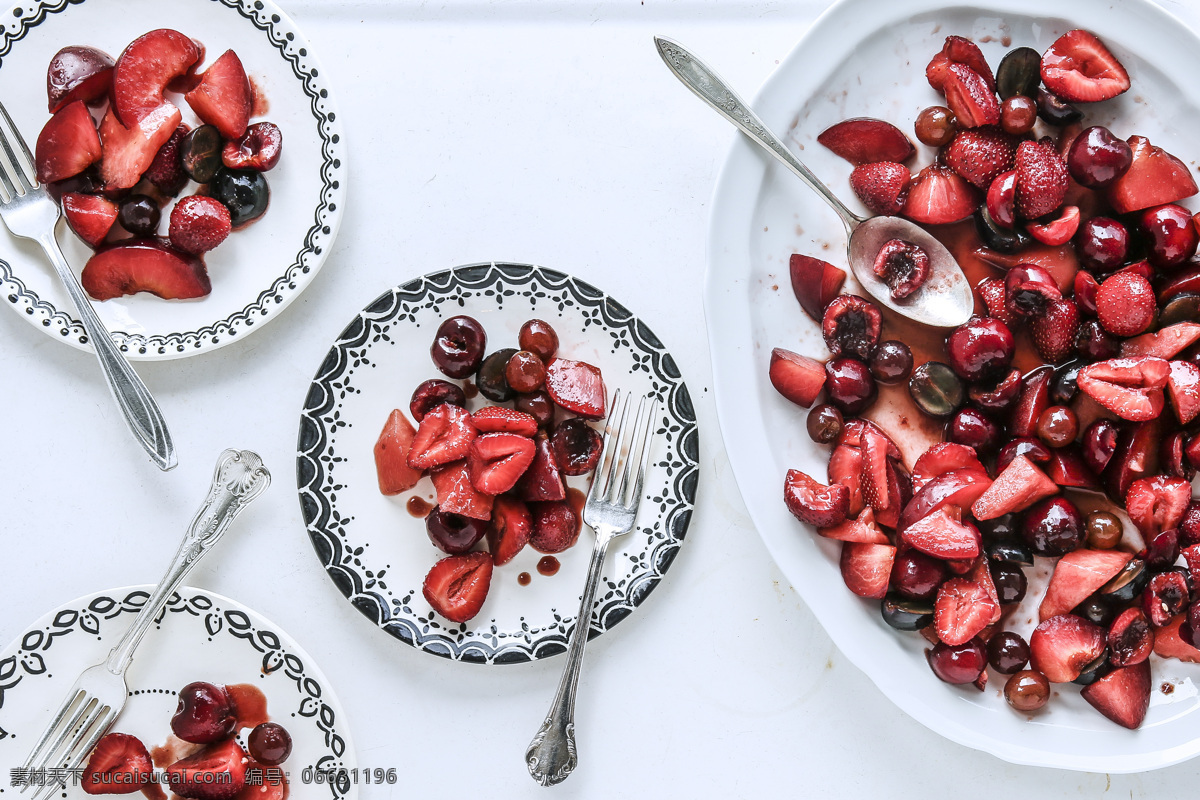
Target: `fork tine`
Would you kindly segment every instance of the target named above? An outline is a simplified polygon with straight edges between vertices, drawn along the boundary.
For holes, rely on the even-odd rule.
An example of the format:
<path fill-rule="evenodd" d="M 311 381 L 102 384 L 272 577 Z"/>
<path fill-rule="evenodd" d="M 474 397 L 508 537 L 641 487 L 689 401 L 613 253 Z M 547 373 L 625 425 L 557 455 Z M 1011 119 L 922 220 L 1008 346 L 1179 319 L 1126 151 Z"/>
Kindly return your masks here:
<path fill-rule="evenodd" d="M 612 502 L 613 493 L 618 475 L 623 463 L 622 458 L 622 444 L 626 430 L 625 425 L 628 411 L 629 399 L 627 392 L 622 402 L 621 411 L 611 444 L 612 456 L 605 467 L 606 477 L 603 494 L 600 499 L 606 502 Z"/>
<path fill-rule="evenodd" d="M 107 705 L 103 709 L 103 713 L 85 742 L 72 752 L 68 753 L 66 766 L 67 774 L 79 767 L 100 739 L 116 719 L 117 713 Z"/>
<path fill-rule="evenodd" d="M 639 502 L 643 486 L 644 477 L 649 465 L 650 455 L 650 443 L 654 433 L 654 423 L 657 406 L 657 397 L 651 397 L 650 407 L 642 433 L 640 461 L 631 496 L 626 506 L 636 509 Z"/>
<path fill-rule="evenodd" d="M 76 735 L 61 758 L 49 763 L 43 769 L 61 766 L 69 772 L 78 766 L 91 750 L 115 717 L 110 707 L 96 701 L 94 712 L 78 729 Z M 29 800 L 37 800 L 50 797 L 60 788 L 65 788 L 65 775 L 64 782 L 60 784 L 57 780 L 47 780 Z"/>
<path fill-rule="evenodd" d="M 24 176 L 19 168 L 16 155 L 11 146 L 7 132 L 0 126 L 0 147 L 3 151 L 4 157 L 0 159 L 0 175 L 3 179 L 5 190 L 14 198 L 24 195 L 26 191 Z"/>
<path fill-rule="evenodd" d="M 589 502 L 598 501 L 607 491 L 605 479 L 606 469 L 606 459 L 612 459 L 610 445 L 614 429 L 613 422 L 616 416 L 615 410 L 622 398 L 622 393 L 619 388 L 614 394 L 612 408 L 614 412 L 610 414 L 603 433 L 600 459 L 594 471 L 592 483 L 587 498 Z"/>
<path fill-rule="evenodd" d="M 646 398 L 642 396 L 639 401 L 634 418 L 631 421 L 628 439 L 626 444 L 627 454 L 622 464 L 620 481 L 612 495 L 612 500 L 623 505 L 631 476 L 631 466 L 633 462 L 634 446 L 636 442 Z"/>
<path fill-rule="evenodd" d="M 60 707 L 53 720 L 43 732 L 41 737 L 36 744 L 23 764 L 23 768 L 27 769 L 33 766 L 55 732 L 63 721 L 69 711 L 84 694 L 82 689 L 74 688 L 66 700 Z M 68 731 L 71 726 L 67 726 Z"/>
<path fill-rule="evenodd" d="M 13 165 L 18 169 L 24 179 L 23 185 L 27 189 L 35 188 L 38 184 L 36 173 L 35 161 L 19 129 L 14 123 L 5 106 L 0 101 L 0 116 L 6 124 L 11 137 L 0 134 L 0 140 Z M 15 140 L 25 160 L 20 161 L 12 151 L 10 145 L 10 140 Z"/>
<path fill-rule="evenodd" d="M 64 744 L 85 718 L 85 715 L 90 714 L 96 704 L 96 700 L 80 690 L 81 697 L 77 708 L 70 720 L 59 728 L 57 735 L 52 742 L 42 753 L 40 759 L 30 764 L 30 769 L 34 771 L 43 770 L 52 765 L 55 754 L 62 748 Z"/>

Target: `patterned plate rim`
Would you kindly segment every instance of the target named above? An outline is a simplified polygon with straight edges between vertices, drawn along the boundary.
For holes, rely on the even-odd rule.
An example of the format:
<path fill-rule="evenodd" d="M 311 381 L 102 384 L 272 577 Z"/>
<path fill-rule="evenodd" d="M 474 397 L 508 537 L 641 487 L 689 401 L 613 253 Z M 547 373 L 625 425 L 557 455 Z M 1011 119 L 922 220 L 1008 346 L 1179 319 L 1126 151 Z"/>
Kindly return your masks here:
<path fill-rule="evenodd" d="M 115 343 L 131 360 L 168 360 L 208 352 L 245 337 L 278 315 L 307 287 L 324 263 L 340 227 L 345 199 L 347 173 L 342 129 L 330 88 L 307 42 L 293 21 L 271 0 L 213 0 L 234 11 L 263 33 L 302 84 L 321 141 L 320 200 L 313 213 L 313 222 L 286 270 L 244 308 L 196 330 L 149 336 L 117 330 L 110 331 Z M 25 285 L 6 260 L 0 258 L 0 296 L 37 327 L 80 349 L 92 350 L 81 323 L 73 314 L 61 310 Z M 17 7 L 0 32 L 0 69 L 14 44 L 50 17 L 86 0 L 42 0 Z"/>
<path fill-rule="evenodd" d="M 631 347 L 647 355 L 646 366 L 670 390 L 663 408 L 678 425 L 676 453 L 683 465 L 669 483 L 671 509 L 662 517 L 665 536 L 651 551 L 646 572 L 632 574 L 621 592 L 595 603 L 588 640 L 612 628 L 639 606 L 662 579 L 682 544 L 693 512 L 699 472 L 698 431 L 692 399 L 672 356 L 653 332 L 621 304 L 592 285 L 559 271 L 526 264 L 483 262 L 431 273 L 388 290 L 368 305 L 338 336 L 314 377 L 305 400 L 298 437 L 297 484 L 302 513 L 312 546 L 336 588 L 366 617 L 393 636 L 418 649 L 445 658 L 472 663 L 500 664 L 529 662 L 565 652 L 568 637 L 557 633 L 540 637 L 527 644 L 512 642 L 498 647 L 476 640 L 460 641 L 394 611 L 384 596 L 371 589 L 372 581 L 360 574 L 344 548 L 336 527 L 340 519 L 326 491 L 327 474 L 321 456 L 327 446 L 339 389 L 333 385 L 358 363 L 350 351 L 365 346 L 400 313 L 402 301 L 418 302 L 432 294 L 452 296 L 455 292 L 480 290 L 500 283 L 520 285 L 538 280 L 549 288 L 565 290 L 582 307 L 596 309 L 609 329 L 627 331 Z"/>

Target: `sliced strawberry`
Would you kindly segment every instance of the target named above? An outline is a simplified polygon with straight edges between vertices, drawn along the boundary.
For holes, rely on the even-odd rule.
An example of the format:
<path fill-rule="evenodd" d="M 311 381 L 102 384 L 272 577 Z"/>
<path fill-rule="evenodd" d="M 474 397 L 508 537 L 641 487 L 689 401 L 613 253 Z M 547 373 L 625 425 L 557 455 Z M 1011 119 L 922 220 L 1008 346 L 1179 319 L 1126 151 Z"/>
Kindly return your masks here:
<path fill-rule="evenodd" d="M 1132 136 L 1127 140 L 1133 151 L 1133 159 L 1130 168 L 1106 189 L 1108 201 L 1118 213 L 1124 214 L 1158 205 L 1175 202 L 1194 195 L 1200 191 L 1186 164 L 1163 149 L 1152 145 L 1146 137 Z"/>
<path fill-rule="evenodd" d="M 835 124 L 824 131 L 817 137 L 817 141 L 855 166 L 878 162 L 903 162 L 913 155 L 915 148 L 901 130 L 886 121 L 870 118 L 851 118 Z"/>
<path fill-rule="evenodd" d="M 1023 378 L 1021 391 L 1013 410 L 1009 424 L 1009 431 L 1012 436 L 1020 438 L 1037 436 L 1037 423 L 1041 415 L 1049 406 L 1049 387 L 1054 374 L 1053 367 L 1043 366 L 1032 371 Z"/>
<path fill-rule="evenodd" d="M 473 485 L 482 493 L 495 496 L 507 491 L 514 486 L 532 462 L 535 454 L 535 446 L 532 439 L 517 434 L 500 432 L 478 435 L 471 443 L 468 458 L 468 467 Z"/>
<path fill-rule="evenodd" d="M 957 521 L 948 511 L 944 505 L 936 511 L 906 527 L 901 535 L 901 539 L 910 546 L 929 555 L 946 560 L 967 560 L 976 558 L 981 552 L 981 536 L 977 528 L 968 522 Z"/>
<path fill-rule="evenodd" d="M 1191 483 L 1185 480 L 1161 475 L 1132 481 L 1125 499 L 1126 511 L 1147 542 L 1160 532 L 1177 528 L 1183 519 L 1191 498 Z"/>
<path fill-rule="evenodd" d="M 1095 474 L 1085 462 L 1078 447 L 1074 446 L 1051 449 L 1049 458 L 1044 469 L 1047 475 L 1060 487 L 1079 488 L 1100 491 L 1099 482 Z"/>
<path fill-rule="evenodd" d="M 886 462 L 888 497 L 887 507 L 878 511 L 875 518 L 879 524 L 893 529 L 898 525 L 900 514 L 912 496 L 911 478 L 903 470 L 898 461 L 890 459 Z"/>
<path fill-rule="evenodd" d="M 134 736 L 121 733 L 108 733 L 98 741 L 84 769 L 80 784 L 83 791 L 89 794 L 128 794 L 138 791 L 150 781 L 154 766 L 145 745 Z"/>
<path fill-rule="evenodd" d="M 1180 614 L 1173 618 L 1165 625 L 1155 630 L 1153 652 L 1161 658 L 1174 658 L 1185 662 L 1200 663 L 1200 651 L 1182 639 L 1180 633 L 1180 628 L 1186 621 L 1186 615 Z"/>
<path fill-rule="evenodd" d="M 913 497 L 905 507 L 896 526 L 897 532 L 902 536 L 908 527 L 945 506 L 969 507 L 990 487 L 992 482 L 985 472 L 971 468 L 960 468 L 939 475 L 931 480 L 919 491 Z"/>
<path fill-rule="evenodd" d="M 852 542 L 843 542 L 839 566 L 844 581 L 849 589 L 858 596 L 876 599 L 881 599 L 886 595 L 896 551 L 895 547 L 889 544 L 876 544 Z"/>
<path fill-rule="evenodd" d="M 51 59 L 47 72 L 48 109 L 51 115 L 75 100 L 90 103 L 99 100 L 108 94 L 111 86 L 114 61 L 111 56 L 93 47 L 83 46 L 69 46 L 61 49 Z"/>
<path fill-rule="evenodd" d="M 913 489 L 918 491 L 935 477 L 955 469 L 966 468 L 974 469 L 981 472 L 985 471 L 974 449 L 961 444 L 949 442 L 941 442 L 928 449 L 918 458 L 913 467 L 912 474 Z"/>
<path fill-rule="evenodd" d="M 888 439 L 874 426 L 865 429 L 862 436 L 863 470 L 863 496 L 868 505 L 877 512 L 887 510 L 890 501 L 887 471 Z"/>
<path fill-rule="evenodd" d="M 845 280 L 846 274 L 843 270 L 819 259 L 797 253 L 790 256 L 789 263 L 789 275 L 794 295 L 805 311 L 815 320 L 820 322 L 823 318 L 825 308 L 840 292 Z"/>
<path fill-rule="evenodd" d="M 1044 224 L 1028 223 L 1025 228 L 1033 238 L 1044 244 L 1052 246 L 1058 246 L 1066 244 L 1076 235 L 1080 222 L 1080 209 L 1076 206 L 1064 206 L 1058 218 Z"/>
<path fill-rule="evenodd" d="M 186 186 L 190 178 L 183 168 L 180 151 L 180 146 L 183 139 L 190 131 L 188 124 L 180 124 L 156 153 L 145 173 L 144 177 L 166 195 L 175 196 Z"/>
<path fill-rule="evenodd" d="M 1185 425 L 1192 421 L 1200 412 L 1200 368 L 1188 361 L 1171 361 L 1167 384 L 1168 391 L 1172 405 L 1180 422 Z"/>
<path fill-rule="evenodd" d="M 837 484 L 845 486 L 848 491 L 848 503 L 847 516 L 856 517 L 863 509 L 865 505 L 862 488 L 863 456 L 860 447 L 840 443 L 832 452 L 828 466 L 828 478 L 830 485 Z"/>
<path fill-rule="evenodd" d="M 947 66 L 943 87 L 947 103 L 961 127 L 972 128 L 988 125 L 997 125 L 1000 121 L 1000 110 L 998 100 L 986 78 L 966 65 L 958 63 L 952 63 Z"/>
<path fill-rule="evenodd" d="M 562 475 L 547 437 L 539 434 L 534 441 L 535 451 L 533 459 L 516 486 L 516 494 L 523 500 L 530 502 L 560 501 L 566 499 L 566 493 Z"/>
<path fill-rule="evenodd" d="M 74 232 L 90 246 L 95 248 L 101 245 L 116 220 L 118 212 L 117 204 L 101 196 L 69 192 L 62 195 L 63 212 L 68 224 Z"/>
<path fill-rule="evenodd" d="M 235 739 L 227 739 L 207 746 L 197 752 L 173 763 L 166 770 L 171 790 L 180 796 L 197 800 L 230 800 L 244 788 L 247 756 Z"/>
<path fill-rule="evenodd" d="M 1104 101 L 1125 92 L 1131 86 L 1128 74 L 1120 63 L 1098 38 L 1088 31 L 1076 29 L 1067 32 L 1050 45 L 1043 55 L 1041 63 L 1041 75 L 1047 89 L 1068 103 Z"/>
<path fill-rule="evenodd" d="M 551 554 L 562 552 L 571 547 L 577 542 L 580 532 L 580 519 L 569 501 L 534 502 L 530 506 L 533 518 L 533 528 L 530 540 L 530 545 L 540 552 Z"/>
<path fill-rule="evenodd" d="M 1018 146 L 1015 159 L 1016 170 L 1015 203 L 1018 213 L 1029 221 L 1055 211 L 1064 203 L 1069 185 L 1069 176 L 1066 163 L 1053 146 L 1042 142 L 1025 141 Z"/>
<path fill-rule="evenodd" d="M 511 561 L 525 546 L 529 541 L 533 530 L 533 519 L 529 508 L 523 501 L 508 495 L 501 495 L 494 500 L 490 524 L 486 533 L 488 548 L 496 566 L 501 566 Z"/>
<path fill-rule="evenodd" d="M 911 177 L 908 168 L 896 162 L 885 161 L 856 166 L 850 176 L 851 187 L 855 194 L 872 213 L 883 215 L 896 215 L 903 209 Z"/>
<path fill-rule="evenodd" d="M 102 152 L 101 140 L 87 107 L 82 101 L 76 101 L 63 107 L 45 124 L 38 137 L 35 147 L 35 162 L 38 182 L 47 183 L 62 180 L 78 174 L 101 158 Z"/>
<path fill-rule="evenodd" d="M 960 176 L 982 190 L 987 190 L 998 176 L 1012 169 L 1017 145 L 1015 139 L 997 128 L 986 127 L 961 131 L 945 148 L 943 154 L 945 163 Z"/>
<path fill-rule="evenodd" d="M 926 77 L 932 87 L 939 92 L 943 91 L 948 66 L 952 63 L 958 63 L 967 66 L 984 78 L 990 90 L 995 90 L 995 80 L 991 69 L 978 46 L 972 41 L 961 36 L 951 35 L 946 38 L 942 49 L 931 61 L 926 70 Z"/>
<path fill-rule="evenodd" d="M 400 409 L 395 409 L 391 413 L 374 447 L 374 455 L 380 492 L 385 495 L 395 495 L 414 487 L 424 473 L 420 470 L 408 466 L 408 456 L 416 431 Z"/>
<path fill-rule="evenodd" d="M 927 224 L 946 224 L 957 221 L 971 215 L 982 203 L 982 196 L 976 188 L 947 167 L 932 165 L 922 170 L 913 180 L 902 212 L 904 216 L 917 222 Z"/>
<path fill-rule="evenodd" d="M 165 299 L 189 299 L 207 296 L 211 291 L 211 283 L 204 264 L 199 258 L 175 248 L 156 238 L 122 240 L 99 250 L 88 260 L 81 273 L 81 283 L 90 296 L 98 300 L 103 300 L 144 291 Z"/>
<path fill-rule="evenodd" d="M 842 541 L 878 544 L 890 544 L 889 540 L 876 522 L 872 508 L 866 508 L 855 518 L 849 518 L 838 525 L 817 529 L 820 536 L 827 538 Z"/>
<path fill-rule="evenodd" d="M 1043 360 L 1052 364 L 1060 363 L 1075 353 L 1075 340 L 1081 324 L 1079 309 L 1073 300 L 1059 297 L 1050 301 L 1042 315 L 1033 318 L 1030 322 L 1035 347 Z"/>
<path fill-rule="evenodd" d="M 1003 613 L 998 592 L 991 574 L 989 559 L 981 557 L 975 560 L 973 568 L 965 574 L 968 579 L 982 587 L 985 593 L 991 599 L 992 612 L 988 625 L 992 626 L 999 621 Z M 998 632 L 994 627 L 981 632 L 980 637 L 986 642 L 994 633 Z"/>
<path fill-rule="evenodd" d="M 570 360 L 563 358 L 555 358 L 547 364 L 545 383 L 547 390 L 555 404 L 586 419 L 597 420 L 605 417 L 606 399 L 605 389 L 601 372 L 598 368 L 584 362 Z"/>
<path fill-rule="evenodd" d="M 1070 613 L 1046 618 L 1036 627 L 1029 639 L 1031 667 L 1043 673 L 1051 683 L 1061 683 L 1073 681 L 1082 673 L 1083 669 L 1098 659 L 1105 650 L 1107 637 L 1104 628 Z"/>
<path fill-rule="evenodd" d="M 998 319 L 1011 328 L 1015 327 L 1020 319 L 1007 308 L 1005 283 L 1002 278 L 986 278 L 976 285 L 976 292 L 983 301 L 989 316 Z"/>
<path fill-rule="evenodd" d="M 199 84 L 185 95 L 185 100 L 203 122 L 216 126 L 224 138 L 231 140 L 239 139 L 246 130 L 253 106 L 252 89 L 240 59 L 233 50 L 227 50 L 201 74 Z"/>
<path fill-rule="evenodd" d="M 430 474 L 436 493 L 438 507 L 444 512 L 458 514 L 473 519 L 490 520 L 493 506 L 493 497 L 479 492 L 471 482 L 469 469 L 465 460 L 451 463 L 435 469 Z"/>
<path fill-rule="evenodd" d="M 769 379 L 777 391 L 788 400 L 805 408 L 811 407 L 826 382 L 826 371 L 823 363 L 812 358 L 781 348 L 774 348 L 771 355 L 769 370 Z"/>
<path fill-rule="evenodd" d="M 1118 573 L 1133 558 L 1132 554 L 1116 550 L 1096 550 L 1083 548 L 1067 553 L 1057 562 L 1039 609 L 1039 621 L 1070 612 Z"/>
<path fill-rule="evenodd" d="M 425 415 L 421 421 L 409 453 L 408 463 L 413 469 L 426 470 L 466 458 L 477 433 L 469 414 L 464 408 L 448 403 L 443 403 Z"/>
<path fill-rule="evenodd" d="M 999 604 L 980 582 L 957 576 L 947 581 L 939 588 L 935 604 L 934 623 L 939 639 L 946 644 L 952 646 L 964 644 L 980 633 L 1000 611 Z"/>
<path fill-rule="evenodd" d="M 863 447 L 864 435 L 868 430 L 876 431 L 887 443 L 887 458 L 895 460 L 903 460 L 903 455 L 896 444 L 880 426 L 868 420 L 851 418 L 845 421 L 842 432 L 837 443 L 858 448 Z"/>
<path fill-rule="evenodd" d="M 846 519 L 849 507 L 849 490 L 838 482 L 826 487 L 799 470 L 789 470 L 786 476 L 784 490 L 786 504 L 789 511 L 798 519 L 816 527 L 831 527 L 839 524 Z"/>
<path fill-rule="evenodd" d="M 477 615 L 481 609 L 488 593 L 493 570 L 493 559 L 489 553 L 473 552 L 465 554 L 448 556 L 435 563 L 424 579 L 422 592 L 426 600 L 438 614 L 455 623 L 465 623 Z"/>
<path fill-rule="evenodd" d="M 1117 668 L 1098 680 L 1084 687 L 1080 696 L 1109 720 L 1129 729 L 1137 729 L 1144 719 L 1150 703 L 1151 685 L 1151 667 L 1148 661 Z"/>
<path fill-rule="evenodd" d="M 145 34 L 132 42 L 117 60 L 113 74 L 113 106 L 119 119 L 127 126 L 133 126 L 166 102 L 163 98 L 163 91 L 172 79 L 185 73 L 201 57 L 201 50 L 190 38 L 174 30 L 160 29 Z"/>
<path fill-rule="evenodd" d="M 502 406 L 485 406 L 471 415 L 471 420 L 477 431 L 484 433 L 504 432 L 517 434 L 527 437 L 532 437 L 537 433 L 538 427 L 537 421 L 532 415 Z"/>
<path fill-rule="evenodd" d="M 1122 342 L 1121 349 L 1121 358 L 1155 357 L 1165 359 L 1172 358 L 1200 339 L 1200 324 L 1192 322 L 1180 322 L 1163 328 L 1158 331 L 1144 334 Z"/>
<path fill-rule="evenodd" d="M 1163 409 L 1164 401 L 1163 391 L 1170 373 L 1169 362 L 1158 358 L 1146 357 L 1135 359 L 1113 359 L 1088 365 L 1079 372 L 1077 379 L 1078 388 L 1107 409 L 1123 419 L 1134 421 L 1144 421 L 1157 418 Z"/>
<path fill-rule="evenodd" d="M 991 485 L 973 504 L 972 511 L 978 520 L 995 519 L 1005 514 L 1024 510 L 1039 500 L 1058 493 L 1058 486 L 1026 457 L 1021 454 L 1008 464 Z"/>
<path fill-rule="evenodd" d="M 110 107 L 100 125 L 100 138 L 103 144 L 103 153 L 100 165 L 100 173 L 106 189 L 125 189 L 135 186 L 150 166 L 159 150 L 173 134 L 180 124 L 181 116 L 180 110 L 170 103 L 164 103 L 156 109 L 148 113 L 130 128 L 123 126 Z"/>

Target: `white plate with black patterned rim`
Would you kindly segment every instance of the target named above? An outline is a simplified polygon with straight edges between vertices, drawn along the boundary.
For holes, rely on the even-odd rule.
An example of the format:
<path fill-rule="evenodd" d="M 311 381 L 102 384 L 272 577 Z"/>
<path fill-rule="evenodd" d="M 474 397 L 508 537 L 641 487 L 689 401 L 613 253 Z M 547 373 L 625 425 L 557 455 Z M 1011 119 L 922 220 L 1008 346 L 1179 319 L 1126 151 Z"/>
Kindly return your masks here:
<path fill-rule="evenodd" d="M 286 633 L 257 613 L 229 598 L 194 587 L 182 587 L 172 596 L 142 642 L 126 674 L 130 697 L 110 731 L 136 735 L 151 752 L 157 766 L 163 767 L 195 745 L 167 741 L 179 690 L 194 680 L 222 685 L 249 684 L 263 692 L 269 717 L 289 730 L 294 749 L 282 766 L 294 793 L 302 785 L 301 797 L 355 800 L 358 788 L 353 778 L 357 764 L 345 714 L 328 681 L 313 661 Z M 154 586 L 141 585 L 101 591 L 70 601 L 42 616 L 0 652 L 0 765 L 19 766 L 81 671 L 103 660 L 144 604 Z M 69 777 L 66 797 L 88 797 Z M 248 729 L 237 735 L 244 748 Z"/>
<path fill-rule="evenodd" d="M 512 561 L 495 569 L 488 597 L 479 614 L 467 623 L 453 624 L 433 612 L 420 591 L 427 571 L 443 554 L 430 543 L 423 520 L 408 513 L 406 503 L 413 495 L 434 502 L 433 486 L 426 477 L 411 491 L 389 498 L 379 492 L 372 447 L 393 408 L 407 410 L 411 392 L 424 380 L 443 377 L 428 357 L 434 334 L 443 319 L 464 313 L 477 319 L 488 333 L 488 352 L 515 346 L 519 329 L 528 318 L 547 320 L 560 335 L 559 354 L 600 367 L 610 399 L 616 388 L 637 395 L 652 394 L 660 399 L 651 461 L 636 527 L 611 547 L 592 613 L 589 638 L 605 632 L 631 613 L 661 581 L 683 542 L 693 508 L 698 475 L 698 434 L 691 398 L 674 361 L 657 336 L 621 304 L 594 287 L 558 271 L 527 265 L 494 263 L 473 265 L 432 273 L 387 291 L 361 311 L 340 335 L 318 369 L 305 402 L 299 434 L 298 481 L 301 506 L 312 544 L 335 585 L 361 613 L 387 632 L 424 652 L 472 663 L 520 663 L 563 653 L 575 623 L 593 537 L 585 526 L 577 545 L 556 556 L 561 565 L 556 575 L 544 576 L 535 568 L 542 555 L 528 546 Z M 586 492 L 588 477 L 568 479 L 571 486 Z M 488 402 L 481 395 L 468 402 L 472 410 Z M 518 583 L 523 572 L 532 577 L 528 585 Z"/>
<path fill-rule="evenodd" d="M 273 121 L 283 132 L 283 151 L 278 165 L 266 174 L 272 199 L 264 215 L 204 256 L 212 284 L 212 294 L 197 300 L 169 301 L 144 293 L 93 303 L 120 348 L 132 359 L 163 360 L 196 355 L 244 338 L 279 314 L 311 282 L 329 252 L 340 223 L 346 190 L 346 147 L 328 82 L 298 27 L 270 0 L 46 0 L 19 4 L 0 20 L 0 97 L 31 147 L 48 118 L 45 73 L 52 55 L 66 45 L 91 45 L 116 57 L 135 37 L 158 28 L 174 28 L 206 46 L 205 64 L 233 48 L 268 106 L 257 119 Z M 14 238 L 0 225 L 0 298 L 37 328 L 78 348 L 91 349 L 68 297 L 36 243 Z M 62 221 L 57 235 L 70 263 L 78 272 L 92 252 Z M 183 99 L 168 92 L 193 128 L 198 122 Z M 169 206 L 164 209 L 159 233 L 166 234 Z M 179 196 L 191 195 L 198 186 L 191 182 Z"/>

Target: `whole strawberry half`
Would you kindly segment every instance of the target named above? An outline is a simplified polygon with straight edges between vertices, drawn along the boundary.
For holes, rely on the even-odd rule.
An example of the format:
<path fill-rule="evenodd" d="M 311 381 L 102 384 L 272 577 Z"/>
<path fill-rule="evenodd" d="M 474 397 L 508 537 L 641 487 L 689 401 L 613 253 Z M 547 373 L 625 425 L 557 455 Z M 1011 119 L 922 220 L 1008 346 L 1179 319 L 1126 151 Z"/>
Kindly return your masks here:
<path fill-rule="evenodd" d="M 1024 141 L 1017 148 L 1015 159 L 1016 178 L 1015 191 L 1015 204 L 1017 212 L 1026 219 L 1032 220 L 1055 211 L 1064 203 L 1069 185 L 1069 176 L 1066 163 L 1053 146 L 1045 142 Z"/>
<path fill-rule="evenodd" d="M 196 255 L 212 250 L 227 238 L 231 230 L 231 216 L 227 207 L 215 198 L 199 195 L 193 195 L 181 199 L 172 209 L 169 225 L 169 237 L 174 245 Z"/>
<path fill-rule="evenodd" d="M 493 560 L 490 554 L 482 552 L 474 552 L 461 555 L 448 556 L 435 563 L 424 579 L 422 591 L 424 597 L 438 614 L 455 623 L 464 623 L 476 616 L 482 607 L 489 590 L 493 571 Z"/>
<path fill-rule="evenodd" d="M 234 739 L 228 739 L 207 746 L 195 753 L 174 763 L 166 769 L 171 790 L 180 796 L 197 800 L 231 800 L 245 787 L 246 754 Z"/>
<path fill-rule="evenodd" d="M 546 389 L 555 404 L 586 419 L 597 420 L 604 417 L 606 406 L 605 387 L 600 369 L 588 363 L 562 358 L 554 358 L 547 364 L 545 381 Z"/>
<path fill-rule="evenodd" d="M 953 62 L 947 66 L 944 79 L 943 88 L 947 103 L 961 127 L 972 128 L 988 125 L 997 125 L 1000 121 L 1000 107 L 993 88 L 985 77 L 972 68 L 961 63 Z"/>
<path fill-rule="evenodd" d="M 995 90 L 995 80 L 991 69 L 978 46 L 967 38 L 955 34 L 946 37 L 941 51 L 931 60 L 926 69 L 926 77 L 932 87 L 939 92 L 943 91 L 949 65 L 953 63 L 958 63 L 970 68 L 984 79 L 990 89 Z"/>
<path fill-rule="evenodd" d="M 569 500 L 539 502 L 530 504 L 533 521 L 533 527 L 530 539 L 530 545 L 540 552 L 550 554 L 560 553 L 572 547 L 578 540 L 580 532 L 580 519 Z"/>
<path fill-rule="evenodd" d="M 463 408 L 446 402 L 431 411 L 422 419 L 409 451 L 408 465 L 414 469 L 425 470 L 440 466 L 467 457 L 477 432 L 470 419 L 470 414 Z"/>
<path fill-rule="evenodd" d="M 948 224 L 970 216 L 982 203 L 982 193 L 948 167 L 932 165 L 921 170 L 911 183 L 902 211 L 903 215 L 917 222 L 927 224 Z"/>
<path fill-rule="evenodd" d="M 1068 102 L 1095 102 L 1110 99 L 1126 91 L 1131 85 L 1128 74 L 1122 65 L 1097 37 L 1088 31 L 1076 29 L 1067 32 L 1050 45 L 1043 55 L 1041 63 L 1041 76 L 1048 90 Z"/>
<path fill-rule="evenodd" d="M 850 176 L 851 187 L 856 195 L 871 212 L 882 215 L 897 215 L 903 208 L 911 178 L 908 168 L 896 162 L 883 161 L 856 166 Z"/>
<path fill-rule="evenodd" d="M 80 785 L 87 794 L 127 794 L 139 791 L 150 779 L 154 766 L 146 748 L 140 740 L 133 736 L 121 733 L 109 733 L 98 741 L 85 767 Z"/>
<path fill-rule="evenodd" d="M 980 582 L 964 578 L 951 578 L 939 588 L 935 606 L 935 628 L 940 640 L 949 645 L 959 645 L 970 641 L 988 625 L 999 610 L 999 604 Z"/>
<path fill-rule="evenodd" d="M 468 456 L 468 467 L 473 485 L 482 493 L 495 496 L 507 491 L 514 486 L 532 462 L 535 454 L 535 446 L 532 439 L 518 434 L 499 432 L 479 435 L 472 441 Z"/>
<path fill-rule="evenodd" d="M 1125 497 L 1126 512 L 1148 543 L 1160 532 L 1177 528 L 1182 521 L 1191 498 L 1191 482 L 1178 478 L 1158 475 L 1151 478 L 1144 478 L 1133 481 Z"/>
<path fill-rule="evenodd" d="M 980 189 L 986 190 L 999 175 L 1012 169 L 1017 144 L 1013 137 L 994 127 L 984 127 L 961 131 L 944 150 L 945 163 L 959 175 Z"/>
<path fill-rule="evenodd" d="M 1070 357 L 1075 349 L 1075 339 L 1080 326 L 1080 316 L 1078 308 L 1072 300 L 1060 297 L 1052 300 L 1047 304 L 1045 312 L 1040 316 L 1033 318 L 1030 323 L 1035 346 L 1040 356 L 1049 363 L 1058 363 Z"/>
<path fill-rule="evenodd" d="M 1106 331 L 1117 336 L 1134 336 L 1143 332 L 1152 324 L 1157 310 L 1155 294 L 1149 281 L 1137 273 L 1121 271 L 1102 281 L 1096 293 L 1097 315 L 1101 325 Z"/>
<path fill-rule="evenodd" d="M 503 495 L 495 499 L 490 523 L 486 535 L 489 551 L 492 555 L 495 565 L 500 566 L 510 562 L 525 546 L 531 537 L 533 526 L 533 518 L 527 505 L 519 499 L 507 495 Z"/>

